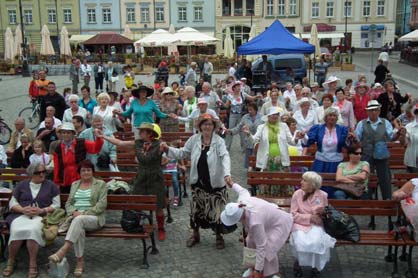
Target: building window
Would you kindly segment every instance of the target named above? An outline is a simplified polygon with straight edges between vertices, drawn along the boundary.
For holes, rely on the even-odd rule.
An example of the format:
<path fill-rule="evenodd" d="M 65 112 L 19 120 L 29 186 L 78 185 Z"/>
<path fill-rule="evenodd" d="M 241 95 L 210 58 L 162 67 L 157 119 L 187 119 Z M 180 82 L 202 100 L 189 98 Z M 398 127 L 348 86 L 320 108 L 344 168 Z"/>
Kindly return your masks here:
<path fill-rule="evenodd" d="M 278 0 L 278 16 L 285 16 L 285 0 Z"/>
<path fill-rule="evenodd" d="M 377 3 L 377 16 L 384 16 L 385 14 L 385 0 L 378 0 Z"/>
<path fill-rule="evenodd" d="M 146 22 L 150 22 L 150 11 L 148 7 L 143 7 L 140 9 L 141 17 L 141 22 L 145 23 Z"/>
<path fill-rule="evenodd" d="M 17 24 L 17 15 L 16 10 L 8 10 L 9 25 L 10 24 Z"/>
<path fill-rule="evenodd" d="M 72 10 L 70 9 L 63 9 L 63 13 L 64 23 L 72 23 Z"/>
<path fill-rule="evenodd" d="M 326 17 L 334 17 L 334 2 L 327 2 L 326 9 Z"/>
<path fill-rule="evenodd" d="M 96 10 L 91 8 L 89 9 L 87 9 L 87 22 L 90 23 L 96 23 Z"/>
<path fill-rule="evenodd" d="M 273 16 L 274 10 L 274 0 L 267 0 L 266 9 L 266 15 L 269 16 Z"/>
<path fill-rule="evenodd" d="M 182 21 L 183 22 L 187 21 L 187 7 L 179 7 L 178 10 L 178 21 Z"/>
<path fill-rule="evenodd" d="M 312 15 L 311 17 L 314 18 L 318 18 L 319 16 L 319 2 L 312 2 L 312 7 L 311 11 Z"/>
<path fill-rule="evenodd" d="M 156 7 L 155 10 L 156 16 L 155 14 L 156 18 L 156 22 L 164 22 L 164 7 Z"/>
<path fill-rule="evenodd" d="M 234 0 L 234 16 L 242 16 L 243 14 L 243 1 L 241 0 Z"/>
<path fill-rule="evenodd" d="M 246 26 L 243 26 L 238 25 L 234 26 L 229 27 L 234 46 L 234 49 L 237 49 L 242 44 L 247 42 L 249 38 L 250 28 Z M 222 41 L 225 41 L 226 32 L 227 28 L 223 30 L 222 35 Z"/>
<path fill-rule="evenodd" d="M 370 3 L 371 5 L 370 1 L 363 1 L 363 16 L 368 17 L 370 16 Z"/>
<path fill-rule="evenodd" d="M 296 14 L 296 4 L 297 6 L 296 0 L 290 0 L 290 5 L 289 3 L 290 8 L 289 13 L 290 16 L 295 16 Z"/>
<path fill-rule="evenodd" d="M 103 23 L 110 23 L 112 22 L 111 17 L 111 8 L 104 8 L 102 9 Z"/>
<path fill-rule="evenodd" d="M 194 21 L 203 21 L 203 7 L 194 7 Z"/>
<path fill-rule="evenodd" d="M 231 16 L 231 0 L 223 0 L 222 3 L 223 7 L 222 5 L 222 15 L 225 16 Z"/>
<path fill-rule="evenodd" d="M 32 10 L 25 10 L 23 11 L 24 15 L 24 20 L 25 24 L 33 24 L 33 17 Z"/>
<path fill-rule="evenodd" d="M 127 21 L 128 23 L 132 23 L 136 22 L 135 15 L 135 8 L 133 7 L 127 7 L 126 9 Z"/>
<path fill-rule="evenodd" d="M 351 17 L 352 15 L 352 2 L 350 1 L 345 1 L 344 4 L 344 17 Z"/>
<path fill-rule="evenodd" d="M 249 16 L 254 15 L 255 10 L 254 9 L 254 0 L 246 0 L 246 9 L 245 7 L 246 12 L 246 16 Z"/>
<path fill-rule="evenodd" d="M 56 22 L 56 10 L 54 9 L 48 9 L 47 11 L 48 19 L 48 23 L 51 24 L 55 24 Z"/>

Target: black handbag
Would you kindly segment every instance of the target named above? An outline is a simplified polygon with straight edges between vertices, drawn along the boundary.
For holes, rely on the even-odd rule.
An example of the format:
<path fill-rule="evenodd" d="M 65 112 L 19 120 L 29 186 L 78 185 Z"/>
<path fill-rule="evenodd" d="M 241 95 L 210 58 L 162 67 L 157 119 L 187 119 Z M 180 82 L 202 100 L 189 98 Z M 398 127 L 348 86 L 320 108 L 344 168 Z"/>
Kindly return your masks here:
<path fill-rule="evenodd" d="M 145 213 L 141 211 L 129 210 L 123 210 L 122 214 L 121 225 L 122 229 L 126 232 L 131 233 L 143 233 L 144 231 L 144 224 L 146 219 L 150 220 L 150 216 Z"/>
<path fill-rule="evenodd" d="M 351 216 L 334 208 L 333 206 L 329 205 L 325 207 L 324 213 L 321 215 L 323 222 L 325 231 L 331 236 L 337 239 L 346 240 L 354 242 L 358 242 L 360 239 L 360 231 L 359 226 L 356 220 Z"/>
<path fill-rule="evenodd" d="M 109 169 L 109 165 L 111 161 L 110 156 L 106 154 L 102 154 L 98 156 L 97 161 L 96 163 L 97 167 L 104 169 Z"/>

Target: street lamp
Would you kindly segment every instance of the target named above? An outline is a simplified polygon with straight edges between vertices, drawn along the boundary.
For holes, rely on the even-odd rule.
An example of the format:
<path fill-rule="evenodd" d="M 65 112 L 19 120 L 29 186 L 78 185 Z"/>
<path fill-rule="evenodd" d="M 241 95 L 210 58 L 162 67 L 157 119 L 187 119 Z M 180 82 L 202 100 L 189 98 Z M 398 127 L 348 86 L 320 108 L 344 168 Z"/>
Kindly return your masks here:
<path fill-rule="evenodd" d="M 21 27 L 22 41 L 21 47 L 22 51 L 22 77 L 28 77 L 30 76 L 27 58 L 27 45 L 26 38 L 24 34 L 24 25 L 22 9 L 22 5 L 21 0 L 19 0 L 19 4 L 20 20 Z"/>

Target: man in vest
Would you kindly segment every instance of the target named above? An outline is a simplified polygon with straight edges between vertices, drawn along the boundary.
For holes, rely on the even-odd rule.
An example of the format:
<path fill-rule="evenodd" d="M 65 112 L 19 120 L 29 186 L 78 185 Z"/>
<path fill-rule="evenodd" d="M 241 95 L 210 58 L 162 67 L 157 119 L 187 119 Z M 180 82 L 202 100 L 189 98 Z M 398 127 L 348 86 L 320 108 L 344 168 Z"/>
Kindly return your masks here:
<path fill-rule="evenodd" d="M 40 79 L 36 80 L 37 90 L 38 88 L 38 94 L 40 97 L 44 97 L 48 92 L 48 85 L 50 82 L 50 80 L 47 80 L 46 77 L 46 72 L 45 70 L 41 70 L 38 72 L 39 78 Z"/>
<path fill-rule="evenodd" d="M 95 141 L 89 141 L 82 138 L 75 138 L 76 131 L 72 123 L 67 123 L 63 124 L 59 132 L 61 133 L 62 138 L 61 143 L 57 146 L 53 157 L 54 163 L 54 180 L 55 184 L 60 185 L 60 193 L 69 193 L 72 183 L 80 178 L 78 170 L 78 163 L 86 159 L 86 153 L 95 154 L 99 153 L 104 143 L 103 138 L 97 135 L 97 130 L 95 130 Z"/>
<path fill-rule="evenodd" d="M 393 129 L 392 125 L 388 120 L 379 117 L 381 104 L 375 100 L 371 100 L 366 107 L 368 118 L 359 122 L 355 131 L 358 140 L 361 142 L 363 151 L 362 156 L 362 160 L 369 161 L 371 172 L 375 172 L 378 178 L 379 187 L 380 187 L 383 199 L 391 199 L 392 194 L 391 189 L 391 174 L 388 161 L 390 154 L 387 147 L 387 142 L 395 140 L 399 137 L 400 132 L 393 134 Z"/>

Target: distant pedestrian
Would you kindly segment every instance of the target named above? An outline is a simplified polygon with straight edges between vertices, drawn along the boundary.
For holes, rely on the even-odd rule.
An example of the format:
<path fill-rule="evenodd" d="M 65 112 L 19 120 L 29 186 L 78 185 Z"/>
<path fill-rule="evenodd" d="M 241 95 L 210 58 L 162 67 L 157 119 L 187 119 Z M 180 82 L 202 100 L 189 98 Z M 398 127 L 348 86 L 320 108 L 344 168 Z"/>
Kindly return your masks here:
<path fill-rule="evenodd" d="M 95 84 L 96 94 L 99 93 L 103 92 L 103 83 L 105 75 L 105 70 L 102 62 L 100 61 L 98 62 L 96 62 L 93 68 L 93 71 L 95 80 Z"/>
<path fill-rule="evenodd" d="M 315 73 L 319 86 L 322 87 L 322 84 L 325 82 L 327 73 L 328 71 L 329 64 L 325 62 L 324 58 L 322 55 L 319 62 L 315 64 Z"/>
<path fill-rule="evenodd" d="M 69 77 L 72 82 L 72 90 L 73 94 L 77 94 L 78 92 L 78 85 L 80 81 L 80 75 L 79 77 L 80 71 L 80 60 L 73 58 L 72 61 L 72 65 L 71 63 Z"/>
<path fill-rule="evenodd" d="M 84 85 L 87 86 L 89 86 L 89 84 L 92 74 L 92 67 L 88 64 L 86 59 L 83 59 L 83 63 L 80 67 L 81 72 L 80 72 L 82 77 L 84 81 Z"/>
<path fill-rule="evenodd" d="M 186 84 L 190 86 L 196 87 L 197 80 L 197 76 L 196 71 L 197 63 L 195 62 L 191 62 L 190 65 L 190 67 L 185 77 L 185 84 Z"/>

